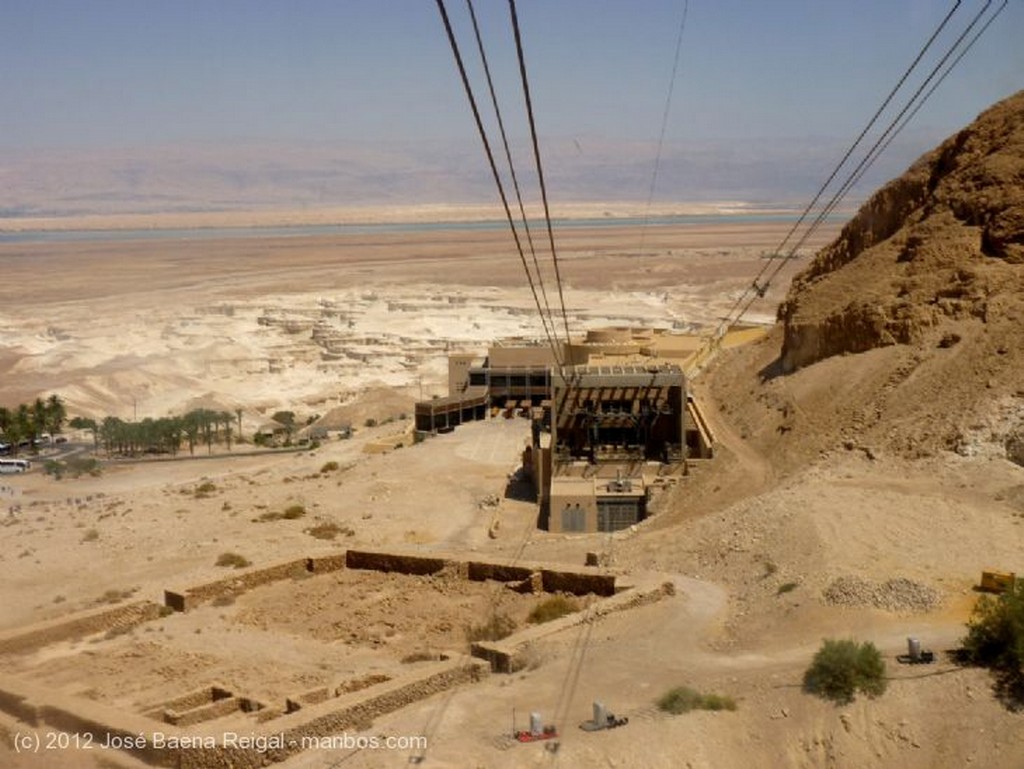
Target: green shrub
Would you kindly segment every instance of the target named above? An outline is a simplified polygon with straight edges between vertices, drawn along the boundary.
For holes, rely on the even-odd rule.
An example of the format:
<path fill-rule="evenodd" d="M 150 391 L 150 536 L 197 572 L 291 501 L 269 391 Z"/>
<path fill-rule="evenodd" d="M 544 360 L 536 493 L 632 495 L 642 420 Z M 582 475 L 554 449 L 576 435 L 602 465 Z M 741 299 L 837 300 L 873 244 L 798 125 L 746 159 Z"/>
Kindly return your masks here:
<path fill-rule="evenodd" d="M 575 612 L 579 610 L 579 603 L 573 598 L 560 595 L 554 595 L 542 601 L 532 609 L 527 618 L 528 623 L 538 624 L 554 620 Z"/>
<path fill-rule="evenodd" d="M 132 597 L 137 589 L 120 590 L 114 589 L 110 589 L 97 599 L 96 603 L 118 603 Z"/>
<path fill-rule="evenodd" d="M 851 703 L 857 690 L 873 698 L 880 695 L 886 690 L 885 664 L 879 651 L 871 642 L 859 644 L 851 640 L 838 640 L 826 639 L 815 655 L 810 666 L 805 673 L 803 684 L 806 691 L 841 704 Z"/>
<path fill-rule="evenodd" d="M 65 470 L 65 464 L 60 461 L 49 459 L 44 461 L 43 466 L 43 470 L 45 474 L 53 476 L 57 480 L 62 480 Z"/>
<path fill-rule="evenodd" d="M 99 476 L 102 471 L 98 461 L 94 458 L 72 456 L 65 461 L 48 459 L 43 462 L 43 471 L 57 480 L 62 480 L 66 475 L 76 479 L 84 475 Z"/>
<path fill-rule="evenodd" d="M 294 520 L 303 517 L 306 513 L 304 506 L 300 504 L 294 504 L 285 509 L 284 512 L 268 511 L 253 519 L 253 522 L 270 522 L 283 519 Z"/>
<path fill-rule="evenodd" d="M 777 590 L 777 595 L 782 595 L 792 591 L 798 587 L 799 583 L 795 582 L 788 582 L 779 586 Z"/>
<path fill-rule="evenodd" d="M 252 564 L 251 562 L 243 556 L 236 553 L 227 552 L 219 555 L 215 563 L 219 566 L 225 567 L 244 568 Z"/>
<path fill-rule="evenodd" d="M 437 661 L 442 658 L 437 652 L 423 651 L 415 651 L 399 659 L 401 664 L 411 664 L 424 661 Z"/>
<path fill-rule="evenodd" d="M 95 477 L 102 475 L 102 469 L 98 460 L 92 457 L 83 457 L 73 456 L 68 458 L 65 464 L 67 473 L 76 478 L 86 474 Z"/>
<path fill-rule="evenodd" d="M 292 520 L 303 517 L 306 513 L 304 506 L 300 504 L 293 504 L 285 509 L 282 515 L 283 519 Z"/>
<path fill-rule="evenodd" d="M 333 522 L 328 522 L 309 528 L 304 531 L 315 538 L 327 540 L 333 540 L 340 534 L 347 536 L 352 536 L 356 533 L 349 527 L 343 527 Z"/>
<path fill-rule="evenodd" d="M 496 641 L 507 637 L 515 631 L 516 623 L 511 617 L 501 614 L 493 614 L 487 621 L 479 625 L 467 626 L 465 630 L 466 638 L 470 643 L 480 641 Z"/>
<path fill-rule="evenodd" d="M 83 536 L 82 542 L 89 542 L 96 541 L 99 537 L 99 532 L 95 528 L 91 528 L 85 532 Z"/>
<path fill-rule="evenodd" d="M 339 470 L 339 464 L 335 461 L 328 461 L 320 468 L 320 473 L 324 474 L 335 471 Z"/>
<path fill-rule="evenodd" d="M 682 686 L 673 688 L 660 697 L 656 702 L 657 707 L 664 712 L 678 715 L 693 710 L 701 710 L 718 711 L 725 710 L 734 711 L 737 707 L 734 699 L 723 695 L 713 694 L 703 694 L 689 687 Z"/>
<path fill-rule="evenodd" d="M 194 495 L 197 498 L 205 498 L 217 490 L 215 484 L 209 481 L 206 481 L 195 488 Z"/>
<path fill-rule="evenodd" d="M 996 676 L 995 694 L 1008 706 L 1015 710 L 1024 709 L 1024 584 L 1018 583 L 997 597 L 982 596 L 976 604 L 967 627 L 969 632 L 962 642 L 963 656 L 968 662 L 990 668 Z"/>

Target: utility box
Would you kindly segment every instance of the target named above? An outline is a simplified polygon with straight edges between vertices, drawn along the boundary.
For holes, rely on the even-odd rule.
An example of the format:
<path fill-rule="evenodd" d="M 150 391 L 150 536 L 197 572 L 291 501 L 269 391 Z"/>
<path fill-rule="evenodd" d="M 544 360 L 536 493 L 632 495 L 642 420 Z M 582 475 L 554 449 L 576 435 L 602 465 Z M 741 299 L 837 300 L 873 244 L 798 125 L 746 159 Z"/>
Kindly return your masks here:
<path fill-rule="evenodd" d="M 1011 572 L 987 571 L 983 571 L 980 584 L 979 589 L 985 592 L 997 593 L 1002 593 L 1013 588 L 1016 583 L 1016 574 Z"/>

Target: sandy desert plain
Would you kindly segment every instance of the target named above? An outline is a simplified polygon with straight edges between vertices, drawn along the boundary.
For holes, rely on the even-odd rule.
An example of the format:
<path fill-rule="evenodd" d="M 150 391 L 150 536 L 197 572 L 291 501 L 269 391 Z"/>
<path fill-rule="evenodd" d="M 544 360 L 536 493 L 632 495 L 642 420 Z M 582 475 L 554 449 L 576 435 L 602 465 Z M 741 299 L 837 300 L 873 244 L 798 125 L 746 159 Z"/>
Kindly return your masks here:
<path fill-rule="evenodd" d="M 656 514 L 634 530 L 608 535 L 555 536 L 535 529 L 536 506 L 506 491 L 530 431 L 525 419 L 490 419 L 387 453 L 366 453 L 365 446 L 407 432 L 414 399 L 445 391 L 446 354 L 540 330 L 519 262 L 506 230 L 426 229 L 405 232 L 211 239 L 204 237 L 0 243 L 0 403 L 7 405 L 58 392 L 73 415 L 154 418 L 205 404 L 242 413 L 245 436 L 279 410 L 334 416 L 356 427 L 352 440 L 328 440 L 312 451 L 252 454 L 248 445 L 175 460 L 108 463 L 100 476 L 56 481 L 39 472 L 3 477 L 0 495 L 0 633 L 121 602 L 163 599 L 163 591 L 230 577 L 217 556 L 237 552 L 259 567 L 356 548 L 399 548 L 471 558 L 513 558 L 582 568 L 587 552 L 601 552 L 621 578 L 673 584 L 672 594 L 630 609 L 602 614 L 536 641 L 528 668 L 451 688 L 374 719 L 359 735 L 427 736 L 427 749 L 360 750 L 312 748 L 276 764 L 283 767 L 641 767 L 1020 767 L 1024 762 L 1024 728 L 993 696 L 988 672 L 955 666 L 942 654 L 961 638 L 981 568 L 1023 566 L 1018 545 L 1024 498 L 1020 468 L 992 454 L 937 454 L 914 460 L 831 446 L 780 458 L 760 452 L 733 417 L 749 396 L 729 368 L 714 368 L 693 383 L 718 440 L 716 457 L 655 503 Z M 376 575 L 344 570 L 255 588 L 232 599 L 153 619 L 124 633 L 98 633 L 3 655 L 2 671 L 51 694 L 137 714 L 214 683 L 266 703 L 323 686 L 370 684 L 467 648 L 463 628 L 484 618 L 495 600 L 521 624 L 536 599 L 491 585 L 456 584 L 442 577 Z M 628 324 L 702 330 L 715 322 L 785 234 L 789 222 L 725 222 L 685 226 L 569 228 L 557 232 L 572 329 Z M 885 696 L 838 707 L 801 691 L 802 673 L 824 637 L 870 639 L 885 653 L 890 681 Z M 144 766 L 127 752 L 100 749 L 17 752 L 16 737 L 44 730 L 0 713 L 0 765 L 20 768 Z M 667 716 L 654 706 L 655 698 L 677 684 L 733 697 L 738 710 Z M 531 710 L 560 721 L 559 751 L 509 739 L 513 710 L 523 727 Z M 596 699 L 631 721 L 623 728 L 590 734 L 579 729 Z M 912 634 L 940 655 L 935 665 L 909 668 L 894 662 Z M 770 322 L 799 258 L 757 307 L 755 319 Z M 765 365 L 763 348 L 725 352 L 749 366 Z M 311 536 L 310 529 L 333 523 L 342 533 L 332 541 Z M 264 520 L 292 505 L 304 506 L 302 518 Z M 241 731 L 254 724 L 236 713 L 222 722 Z"/>

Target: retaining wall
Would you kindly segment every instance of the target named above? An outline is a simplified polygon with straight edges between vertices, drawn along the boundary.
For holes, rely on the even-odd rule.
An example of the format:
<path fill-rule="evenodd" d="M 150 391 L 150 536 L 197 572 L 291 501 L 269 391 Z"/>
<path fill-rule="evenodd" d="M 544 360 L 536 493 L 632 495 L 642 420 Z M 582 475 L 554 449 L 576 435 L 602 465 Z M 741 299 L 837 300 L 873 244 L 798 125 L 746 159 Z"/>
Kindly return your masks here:
<path fill-rule="evenodd" d="M 340 570 L 346 567 L 347 553 L 339 553 L 341 554 L 311 557 L 307 559 L 307 570 L 313 573 L 323 573 Z"/>
<path fill-rule="evenodd" d="M 408 553 L 347 550 L 346 567 L 351 568 L 419 575 L 434 574 L 446 569 L 456 572 L 460 577 L 474 581 L 495 580 L 505 582 L 526 582 L 539 572 L 541 579 L 541 588 L 547 592 L 564 592 L 579 595 L 593 594 L 605 597 L 615 594 L 616 575 L 592 571 L 566 571 L 549 569 L 540 564 L 493 561 L 465 561 L 441 555 L 431 557 Z"/>
<path fill-rule="evenodd" d="M 274 721 L 273 730 L 265 734 L 279 739 L 281 745 L 263 749 L 222 746 L 178 751 L 180 769 L 256 769 L 272 762 L 282 761 L 304 750 L 303 740 L 326 738 L 343 733 L 366 730 L 377 718 L 456 685 L 480 679 L 487 671 L 486 665 L 480 661 L 464 659 L 455 664 L 449 663 L 413 680 L 402 679 L 382 685 L 383 691 L 369 696 L 347 695 L 285 715 Z"/>
<path fill-rule="evenodd" d="M 495 580 L 505 582 L 519 582 L 529 579 L 535 571 L 528 567 L 493 562 L 471 561 L 468 565 L 468 579 L 475 581 Z"/>
<path fill-rule="evenodd" d="M 164 720 L 168 723 L 179 726 L 185 726 L 205 722 L 237 712 L 255 712 L 263 709 L 263 705 L 246 698 L 235 696 L 230 696 L 206 704 L 182 711 L 167 709 L 164 714 Z"/>
<path fill-rule="evenodd" d="M 486 660 L 494 673 L 512 673 L 522 667 L 525 650 L 535 641 L 584 622 L 593 622 L 608 614 L 652 603 L 675 594 L 674 585 L 670 582 L 661 582 L 634 586 L 589 608 L 543 624 L 528 627 L 500 641 L 482 641 L 471 643 L 471 654 L 479 659 Z"/>
<path fill-rule="evenodd" d="M 226 578 L 181 590 L 164 590 L 165 604 L 176 611 L 183 612 L 188 611 L 218 597 L 233 595 L 273 582 L 308 574 L 309 559 L 304 558 L 258 569 L 245 570 Z"/>
<path fill-rule="evenodd" d="M 287 712 L 237 697 L 219 687 L 206 687 L 150 709 L 151 719 L 82 698 L 42 691 L 25 681 L 8 687 L 15 677 L 0 677 L 0 710 L 34 726 L 44 723 L 71 733 L 90 733 L 102 741 L 108 733 L 128 742 L 154 733 L 154 718 L 177 722 L 159 727 L 169 736 L 194 741 L 188 747 L 156 749 L 148 742 L 125 752 L 152 765 L 188 769 L 254 769 L 304 751 L 303 738 L 329 737 L 343 732 L 365 730 L 374 719 L 450 687 L 481 678 L 490 669 L 511 672 L 517 665 L 517 656 L 533 640 L 579 622 L 592 620 L 609 609 L 578 614 L 525 630 L 499 643 L 473 645 L 473 654 L 486 660 L 463 658 L 443 660 L 413 674 L 372 686 L 372 691 L 345 692 L 340 686 L 333 698 L 328 688 L 315 689 L 285 702 Z M 349 568 L 418 575 L 449 574 L 473 581 L 494 580 L 547 591 L 613 596 L 617 578 L 611 574 L 555 570 L 536 564 L 461 560 L 441 555 L 350 550 L 344 553 L 305 558 L 258 569 L 246 570 L 216 581 L 180 590 L 165 590 L 165 606 L 184 612 L 218 597 L 237 594 L 265 584 L 294 577 Z M 34 650 L 55 642 L 114 628 L 129 628 L 162 615 L 165 607 L 145 601 L 36 625 L 0 635 L 0 654 Z M 234 747 L 220 743 L 211 748 L 207 742 L 224 733 L 203 722 L 241 711 L 255 711 L 252 736 L 270 742 L 270 746 Z M 654 599 L 635 587 L 609 600 L 623 607 Z M 194 742 L 195 737 L 206 737 L 202 745 Z M 193 731 L 181 731 L 188 724 Z"/>
<path fill-rule="evenodd" d="M 141 601 L 121 606 L 91 611 L 31 625 L 27 627 L 0 634 L 0 654 L 14 654 L 37 650 L 51 644 L 109 630 L 126 630 L 161 616 L 162 606 L 149 601 Z"/>
<path fill-rule="evenodd" d="M 591 593 L 604 597 L 615 595 L 615 575 L 598 573 L 558 571 L 547 569 L 541 569 L 543 591 L 548 592 L 565 592 L 577 595 L 584 595 Z"/>
<path fill-rule="evenodd" d="M 46 725 L 83 738 L 90 737 L 96 747 L 111 740 L 131 743 L 124 752 L 151 765 L 176 769 L 256 769 L 287 758 L 308 748 L 302 740 L 326 738 L 342 733 L 367 730 L 375 719 L 453 686 L 477 680 L 487 674 L 487 665 L 477 660 L 462 658 L 456 661 L 439 663 L 426 671 L 382 684 L 374 694 L 349 693 L 317 704 L 306 704 L 301 710 L 281 716 L 270 725 L 258 725 L 250 731 L 241 728 L 238 733 L 243 738 L 266 741 L 267 746 L 237 747 L 223 744 L 223 728 L 209 724 L 196 726 L 186 730 L 170 725 L 156 727 L 148 718 L 118 710 L 102 703 L 47 691 L 11 676 L 0 677 L 0 709 L 34 726 Z M 167 740 L 182 739 L 192 742 L 188 747 L 155 748 L 151 736 L 160 731 Z M 238 709 L 238 698 L 232 697 L 212 704 L 218 706 L 232 704 Z"/>
<path fill-rule="evenodd" d="M 421 575 L 435 574 L 445 569 L 451 562 L 444 558 L 419 556 L 420 555 L 354 550 L 348 550 L 346 554 L 346 568 L 372 570 L 384 572 L 396 572 L 404 574 Z"/>
<path fill-rule="evenodd" d="M 0 687 L 0 710 L 32 726 L 38 725 L 38 707 L 23 694 L 12 692 Z"/>

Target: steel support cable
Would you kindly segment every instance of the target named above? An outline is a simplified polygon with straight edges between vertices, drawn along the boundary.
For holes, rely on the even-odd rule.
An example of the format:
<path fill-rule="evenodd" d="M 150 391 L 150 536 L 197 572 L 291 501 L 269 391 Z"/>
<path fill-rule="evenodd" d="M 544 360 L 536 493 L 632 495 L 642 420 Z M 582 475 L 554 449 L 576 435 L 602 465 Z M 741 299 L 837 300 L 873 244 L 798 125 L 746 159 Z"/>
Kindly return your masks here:
<path fill-rule="evenodd" d="M 1003 2 L 968 42 L 919 100 L 920 94 L 931 82 L 989 8 L 993 0 L 988 0 L 949 49 L 915 93 L 847 179 L 802 237 L 782 259 L 763 284 L 764 289 L 768 287 L 787 263 L 795 257 L 797 251 L 823 222 L 856 183 L 861 179 L 871 166 L 912 119 L 928 99 L 1006 7 L 1009 0 Z M 760 295 L 755 293 L 746 303 L 730 325 L 734 325 L 750 308 Z M 904 113 L 913 106 L 909 114 Z"/>
<path fill-rule="evenodd" d="M 511 212 L 509 205 L 474 96 L 444 2 L 444 0 L 436 0 L 460 75 L 477 127 L 498 192 L 525 272 L 533 298 L 541 317 L 545 333 L 554 354 L 556 363 L 561 368 L 561 357 L 558 352 L 557 345 L 545 321 L 540 301 Z"/>
<path fill-rule="evenodd" d="M 560 735 L 559 742 L 565 733 L 565 722 L 568 716 L 568 712 L 576 693 L 589 646 L 598 617 L 593 604 L 587 607 L 584 617 L 581 621 L 581 628 L 573 647 L 569 663 L 554 713 L 553 720 Z M 608 558 L 612 558 L 614 542 L 614 532 L 609 530 L 607 546 Z M 555 751 L 553 764 L 557 765 L 560 752 Z"/>
<path fill-rule="evenodd" d="M 992 4 L 993 0 L 987 1 L 953 43 L 892 121 L 871 147 L 865 156 L 849 175 L 843 184 L 822 210 L 790 252 L 784 258 L 783 262 L 791 258 L 842 200 L 852 187 L 871 167 L 884 149 L 883 143 L 895 137 L 909 121 L 900 122 L 925 90 L 933 81 L 949 59 L 960 46 Z M 919 108 L 935 89 L 933 86 L 914 108 Z M 952 70 L 948 68 L 942 76 L 943 78 Z M 992 18 L 1001 13 L 1001 7 Z M 778 267 L 773 275 L 778 274 Z"/>
<path fill-rule="evenodd" d="M 1008 5 L 1009 0 L 1003 0 L 1001 5 L 950 64 L 939 78 L 931 87 L 920 101 L 886 141 L 880 149 L 879 154 L 885 151 L 895 138 L 915 116 L 932 94 L 958 64 L 989 27 Z M 857 183 L 863 175 L 862 172 L 853 183 Z"/>
<path fill-rule="evenodd" d="M 588 608 L 587 615 L 582 621 L 581 633 L 579 637 L 582 641 L 576 661 L 575 667 L 570 667 L 568 679 L 568 693 L 564 698 L 563 711 L 560 716 L 557 711 L 553 721 L 559 731 L 559 743 L 566 733 L 565 728 L 565 722 L 579 683 L 580 677 L 596 620 L 596 616 Z M 560 751 L 554 752 L 554 764 L 557 765 Z"/>
<path fill-rule="evenodd" d="M 644 248 L 646 232 L 649 221 L 649 216 L 657 181 L 672 99 L 679 66 L 682 43 L 688 12 L 689 0 L 684 0 L 684 6 L 676 42 L 672 72 L 667 95 L 664 107 L 654 163 L 643 222 L 641 227 L 640 250 Z"/>
<path fill-rule="evenodd" d="M 486 54 L 474 9 L 473 0 L 466 0 L 476 39 L 491 99 L 503 145 L 508 167 L 533 263 L 548 319 L 554 328 L 555 324 L 543 279 L 543 275 L 539 263 L 513 162 L 502 115 L 496 95 Z"/>
<path fill-rule="evenodd" d="M 437 4 L 470 105 L 505 212 L 536 305 L 557 365 L 562 371 L 562 362 L 555 342 L 548 328 L 512 215 L 500 178 L 465 68 L 443 0 L 437 0 Z M 454 695 L 454 688 L 430 715 L 424 727 L 424 735 L 430 737 L 436 732 Z M 425 758 L 428 750 L 424 748 L 408 757 L 411 762 L 421 763 Z M 517 558 L 521 555 L 533 532 L 528 530 L 516 553 Z M 498 597 L 497 590 L 494 599 Z"/>
<path fill-rule="evenodd" d="M 451 687 L 446 693 L 444 699 L 428 715 L 428 719 L 421 732 L 427 743 L 415 753 L 410 755 L 408 763 L 421 763 L 425 760 L 429 747 L 429 742 L 439 728 L 447 711 L 457 692 L 457 687 Z M 521 539 L 509 564 L 509 568 L 514 568 L 518 563 L 530 541 L 535 527 L 532 520 L 528 520 Z M 495 619 L 501 603 L 501 597 L 505 589 L 505 585 L 499 582 L 494 588 L 490 597 L 490 619 Z"/>
<path fill-rule="evenodd" d="M 579 682 L 598 617 L 592 604 L 588 608 L 582 622 L 584 627 L 581 633 L 582 642 L 574 670 L 568 679 L 568 689 L 561 701 L 561 713 L 556 708 L 555 722 L 558 726 L 561 734 L 565 734 L 565 722 L 577 690 Z M 608 534 L 609 543 L 608 547 L 609 559 L 611 556 L 613 531 Z"/>
<path fill-rule="evenodd" d="M 840 191 L 833 196 L 799 240 L 784 256 L 781 247 L 772 254 L 752 283 L 739 297 L 718 327 L 708 345 L 708 349 L 717 344 L 725 333 L 742 318 L 756 299 L 763 296 L 775 278 L 788 262 L 795 257 L 797 251 L 818 228 L 835 208 L 852 186 L 865 172 L 894 137 L 893 128 L 911 106 L 923 90 L 991 5 L 992 0 L 988 0 L 945 54 L 923 83 L 905 105 L 847 179 Z M 914 67 L 921 57 L 958 7 L 959 1 L 944 19 L 915 60 Z M 777 258 L 782 260 L 763 283 L 759 282 Z M 966 48 L 943 75 L 943 79 L 966 52 Z M 824 187 L 830 182 L 845 161 L 845 157 Z M 925 101 L 936 88 L 937 82 L 924 97 Z M 900 124 L 899 131 L 909 122 L 909 118 Z M 795 226 L 783 242 L 784 245 L 795 230 Z M 801 221 L 806 218 L 810 205 L 801 217 Z M 1000 8 L 985 27 L 1001 12 Z M 981 33 L 979 32 L 968 46 L 968 49 Z M 877 147 L 888 138 L 880 151 Z M 915 108 L 915 112 L 923 103 L 923 99 Z M 901 79 L 901 84 L 906 78 L 909 71 Z M 851 149 L 860 142 L 860 137 Z M 820 197 L 820 190 L 814 201 Z M 742 306 L 740 313 L 735 312 Z"/>
<path fill-rule="evenodd" d="M 592 628 L 589 618 L 590 610 L 588 606 L 587 615 L 582 620 L 570 653 L 564 679 L 560 687 L 552 718 L 552 722 L 559 731 L 559 743 L 564 732 L 564 725 L 565 715 L 571 702 L 571 696 L 567 693 L 575 688 L 574 681 L 578 680 L 578 672 L 585 654 L 584 649 L 589 640 L 585 640 L 588 629 Z M 555 759 L 557 763 L 557 752 L 554 752 Z"/>
<path fill-rule="evenodd" d="M 426 740 L 426 744 L 408 757 L 408 763 L 418 764 L 423 762 L 427 755 L 430 740 L 439 728 L 447 711 L 457 692 L 457 687 L 453 687 L 448 690 L 440 703 L 429 714 L 421 733 Z M 514 568 L 518 563 L 530 542 L 535 528 L 532 520 L 528 520 L 518 545 L 509 564 L 509 568 Z M 501 597 L 505 588 L 504 584 L 499 582 L 494 588 L 490 597 L 490 619 L 496 618 L 501 602 Z"/>
<path fill-rule="evenodd" d="M 871 118 L 837 164 L 776 249 L 769 257 L 750 285 L 738 298 L 714 333 L 714 340 L 718 339 L 736 323 L 741 315 L 734 321 L 729 320 L 738 307 L 744 302 L 752 290 L 759 298 L 767 291 L 767 284 L 758 283 L 784 249 L 786 245 L 805 220 L 844 165 L 914 70 L 961 4 L 962 0 L 957 0 L 929 38 Z M 772 274 L 777 275 L 778 271 Z"/>
<path fill-rule="evenodd" d="M 937 37 L 945 27 L 961 4 L 962 0 L 957 0 L 935 30 L 896 84 L 840 160 L 826 180 L 821 186 L 798 220 L 789 231 L 777 249 L 775 253 L 782 252 L 789 240 L 800 226 L 857 147 L 877 121 L 879 117 L 920 62 Z"/>
<path fill-rule="evenodd" d="M 515 0 L 509 0 L 509 6 L 516 46 L 522 84 L 530 130 L 539 185 L 542 198 L 545 219 L 563 319 L 569 363 L 572 364 L 571 344 L 563 289 L 554 239 L 549 207 L 531 99 L 519 24 L 516 9 Z"/>
<path fill-rule="evenodd" d="M 950 57 L 961 45 L 963 41 L 989 8 L 993 0 L 988 0 L 971 22 L 952 45 L 909 101 L 871 148 L 868 154 L 860 163 L 812 225 L 801 241 L 797 244 L 797 248 L 809 237 L 849 191 L 863 176 L 892 141 L 905 127 L 911 119 L 987 28 L 1003 10 L 1009 1 L 1003 3 L 957 56 L 919 101 L 918 98 L 936 76 Z M 908 115 L 904 116 L 913 105 L 913 111 Z"/>

